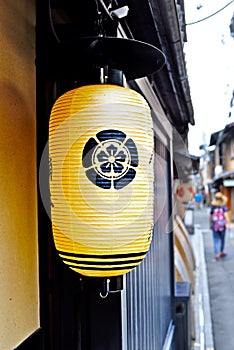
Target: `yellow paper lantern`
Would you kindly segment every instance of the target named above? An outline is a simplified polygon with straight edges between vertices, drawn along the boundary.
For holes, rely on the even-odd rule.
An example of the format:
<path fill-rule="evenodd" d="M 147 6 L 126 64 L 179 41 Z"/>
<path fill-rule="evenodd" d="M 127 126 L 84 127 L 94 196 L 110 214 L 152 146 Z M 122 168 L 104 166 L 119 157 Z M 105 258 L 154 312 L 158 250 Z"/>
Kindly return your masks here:
<path fill-rule="evenodd" d="M 138 265 L 145 256 L 149 248 L 152 236 L 153 216 L 153 129 L 149 106 L 141 95 L 132 90 L 117 85 L 95 85 L 85 86 L 69 91 L 57 99 L 52 109 L 49 128 L 49 152 L 51 168 L 50 181 L 52 226 L 54 239 L 57 251 L 63 260 L 70 268 L 83 275 L 101 277 L 108 277 L 121 275 L 126 273 Z"/>

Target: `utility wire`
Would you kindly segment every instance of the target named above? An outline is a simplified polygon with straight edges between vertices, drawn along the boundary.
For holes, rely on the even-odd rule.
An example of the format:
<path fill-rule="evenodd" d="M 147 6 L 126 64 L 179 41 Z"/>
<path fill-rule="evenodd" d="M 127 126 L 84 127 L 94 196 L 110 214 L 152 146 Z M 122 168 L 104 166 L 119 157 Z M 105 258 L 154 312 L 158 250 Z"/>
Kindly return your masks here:
<path fill-rule="evenodd" d="M 208 16 L 196 21 L 188 23 L 185 23 L 185 26 L 196 24 L 203 21 L 208 19 L 212 17 L 220 12 L 230 5 L 230 4 L 234 2 L 234 0 L 232 0 L 220 9 Z"/>

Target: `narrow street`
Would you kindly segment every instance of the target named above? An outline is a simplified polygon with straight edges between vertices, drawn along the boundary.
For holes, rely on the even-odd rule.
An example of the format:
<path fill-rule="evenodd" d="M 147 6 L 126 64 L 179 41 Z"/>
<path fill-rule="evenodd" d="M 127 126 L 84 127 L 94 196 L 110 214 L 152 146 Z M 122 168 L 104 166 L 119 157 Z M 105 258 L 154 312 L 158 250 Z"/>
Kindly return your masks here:
<path fill-rule="evenodd" d="M 231 232 L 229 231 L 226 232 L 226 244 L 225 244 L 227 256 L 217 262 L 214 258 L 212 233 L 209 227 L 209 208 L 203 208 L 199 210 L 195 209 L 194 213 L 195 227 L 201 232 L 203 239 L 206 269 L 207 271 L 207 277 L 210 305 L 214 347 L 215 350 L 229 350 L 234 349 L 234 338 L 233 334 L 234 314 L 234 304 L 233 300 L 234 294 L 234 242 L 233 227 Z M 205 349 L 212 349 L 205 343 Z M 204 317 L 205 323 L 207 315 L 204 311 Z"/>

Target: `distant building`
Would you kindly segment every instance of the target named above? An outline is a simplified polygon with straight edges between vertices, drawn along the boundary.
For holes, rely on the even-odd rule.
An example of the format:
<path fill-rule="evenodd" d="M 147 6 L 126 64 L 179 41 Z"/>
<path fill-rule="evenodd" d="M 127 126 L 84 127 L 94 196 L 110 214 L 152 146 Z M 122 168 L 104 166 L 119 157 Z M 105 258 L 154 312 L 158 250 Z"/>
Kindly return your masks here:
<path fill-rule="evenodd" d="M 230 25 L 229 28 L 230 26 L 230 33 L 233 38 L 234 38 L 234 14 L 233 14 Z"/>
<path fill-rule="evenodd" d="M 230 211 L 230 218 L 234 221 L 234 121 L 233 123 L 227 124 L 223 130 L 211 134 L 210 142 L 210 146 L 215 146 L 215 148 L 210 154 L 209 168 L 211 173 L 212 179 L 212 187 L 223 192 L 228 198 L 228 207 Z"/>

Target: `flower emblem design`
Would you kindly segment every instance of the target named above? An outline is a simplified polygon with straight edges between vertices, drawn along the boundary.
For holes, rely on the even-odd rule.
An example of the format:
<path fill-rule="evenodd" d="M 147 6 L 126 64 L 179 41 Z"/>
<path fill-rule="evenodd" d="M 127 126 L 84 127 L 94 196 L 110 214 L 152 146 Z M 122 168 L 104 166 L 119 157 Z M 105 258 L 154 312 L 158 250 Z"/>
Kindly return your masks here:
<path fill-rule="evenodd" d="M 118 190 L 129 184 L 134 178 L 136 174 L 135 168 L 138 166 L 138 154 L 136 146 L 134 142 L 131 138 L 127 138 L 126 134 L 118 130 L 105 130 L 97 134 L 95 138 L 90 138 L 87 142 L 83 150 L 82 161 L 84 168 L 86 168 L 86 174 L 89 180 L 96 185 L 104 189 L 108 189 L 113 188 Z"/>
<path fill-rule="evenodd" d="M 121 175 L 129 162 L 126 163 L 126 159 L 128 160 L 129 156 L 127 151 L 126 149 L 122 149 L 122 145 L 113 140 L 113 141 L 109 142 L 103 143 L 100 148 L 101 149 L 100 153 L 98 147 L 98 151 L 94 152 L 96 153 L 95 155 L 97 159 L 94 159 L 95 163 L 97 164 L 97 168 L 98 172 L 102 173 L 107 175 L 108 174 L 114 177 L 118 177 L 120 173 Z"/>

